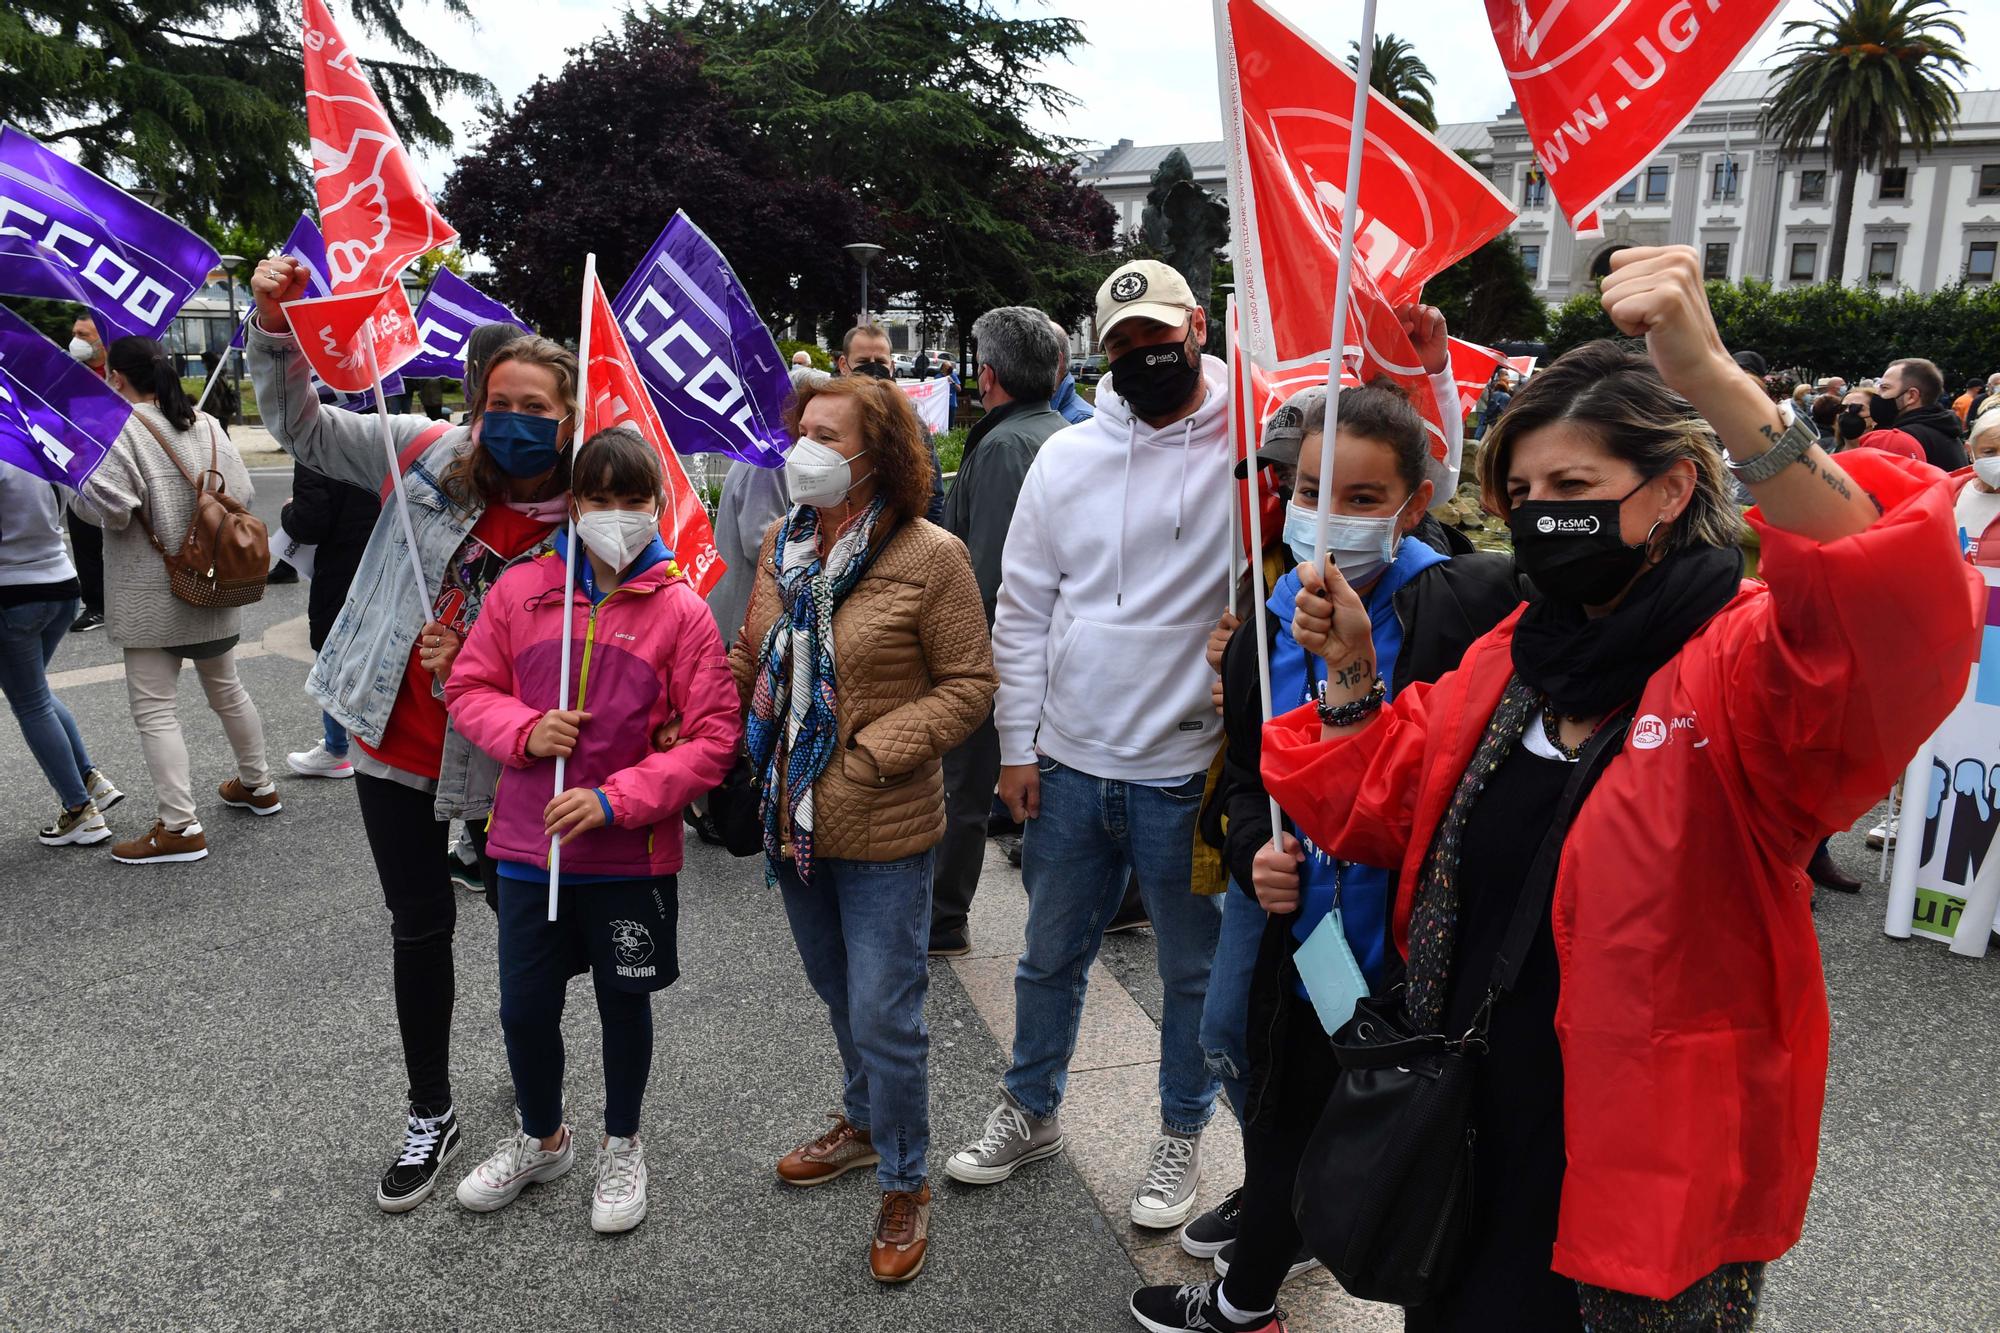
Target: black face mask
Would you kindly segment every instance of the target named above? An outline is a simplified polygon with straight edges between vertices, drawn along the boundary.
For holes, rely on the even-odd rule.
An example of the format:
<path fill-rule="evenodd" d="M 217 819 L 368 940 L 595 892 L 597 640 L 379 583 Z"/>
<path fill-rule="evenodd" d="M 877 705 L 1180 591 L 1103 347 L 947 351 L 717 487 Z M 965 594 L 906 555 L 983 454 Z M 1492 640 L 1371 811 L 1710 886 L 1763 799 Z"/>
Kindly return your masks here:
<path fill-rule="evenodd" d="M 1201 375 L 1200 359 L 1188 343 L 1136 347 L 1111 362 L 1107 370 L 1115 392 L 1127 401 L 1135 415 L 1144 420 L 1164 416 L 1183 406 L 1194 392 Z"/>
<path fill-rule="evenodd" d="M 1836 421 L 1836 432 L 1841 439 L 1848 441 L 1856 440 L 1871 429 L 1870 423 L 1858 407 L 1851 409 L 1843 409 Z"/>
<path fill-rule="evenodd" d="M 849 374 L 861 375 L 883 380 L 893 379 L 893 372 L 891 368 L 878 362 L 868 361 L 849 364 Z"/>
<path fill-rule="evenodd" d="M 1623 502 L 1651 482 L 1649 478 L 1619 500 L 1524 501 L 1514 506 L 1509 517 L 1516 564 L 1543 596 L 1555 601 L 1589 606 L 1607 603 L 1632 581 L 1647 559 L 1648 542 L 1628 547 L 1621 538 L 1620 511 Z"/>
<path fill-rule="evenodd" d="M 1870 415 L 1876 425 L 1886 428 L 1891 427 L 1901 411 L 1900 399 L 1879 394 L 1872 394 L 1869 400 L 1868 405 Z"/>

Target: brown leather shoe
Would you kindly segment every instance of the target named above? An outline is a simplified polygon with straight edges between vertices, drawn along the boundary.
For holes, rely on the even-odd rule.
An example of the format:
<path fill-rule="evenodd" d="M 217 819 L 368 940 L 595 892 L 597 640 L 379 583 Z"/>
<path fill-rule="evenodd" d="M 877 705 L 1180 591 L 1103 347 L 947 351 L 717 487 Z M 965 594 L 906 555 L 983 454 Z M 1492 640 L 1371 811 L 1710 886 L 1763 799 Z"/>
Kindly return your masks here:
<path fill-rule="evenodd" d="M 870 1264 L 873 1277 L 880 1282 L 891 1284 L 910 1281 L 920 1273 L 925 1258 L 931 1193 L 927 1182 L 918 1192 L 888 1191 L 883 1196 L 871 1249 Z"/>
<path fill-rule="evenodd" d="M 786 1183 L 798 1186 L 811 1186 L 829 1181 L 851 1170 L 880 1163 L 880 1155 L 873 1148 L 870 1132 L 856 1129 L 842 1115 L 832 1117 L 835 1126 L 821 1137 L 786 1154 L 777 1164 L 777 1173 Z"/>
<path fill-rule="evenodd" d="M 180 832 L 168 831 L 162 822 L 157 822 L 145 836 L 113 845 L 112 852 L 115 861 L 128 864 L 150 864 L 194 861 L 205 858 L 208 853 L 204 833 L 199 823 L 192 823 Z"/>
<path fill-rule="evenodd" d="M 218 793 L 224 804 L 249 811 L 257 816 L 270 816 L 279 813 L 283 809 L 276 785 L 268 782 L 263 789 L 254 791 L 236 778 L 231 778 L 219 786 Z"/>

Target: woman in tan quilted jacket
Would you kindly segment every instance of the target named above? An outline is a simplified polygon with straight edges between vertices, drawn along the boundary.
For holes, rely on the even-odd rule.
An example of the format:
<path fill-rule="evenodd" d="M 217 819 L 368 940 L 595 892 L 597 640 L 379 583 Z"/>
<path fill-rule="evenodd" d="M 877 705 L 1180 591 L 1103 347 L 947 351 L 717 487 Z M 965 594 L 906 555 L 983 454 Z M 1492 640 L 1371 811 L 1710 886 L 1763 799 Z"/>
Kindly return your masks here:
<path fill-rule="evenodd" d="M 828 1007 L 844 1075 L 843 1109 L 831 1130 L 780 1160 L 780 1179 L 804 1187 L 874 1164 L 882 1193 L 870 1255 L 872 1275 L 883 1282 L 906 1282 L 920 1271 L 927 1243 L 928 1033 L 924 1018 L 933 847 L 945 831 L 941 759 L 984 719 L 997 684 L 979 593 L 963 543 L 923 518 L 931 486 L 930 460 L 914 410 L 893 382 L 855 376 L 802 386 L 787 412 L 794 445 L 785 468 L 793 509 L 766 532 L 748 612 L 730 661 L 746 706 L 746 741 L 762 784 L 767 873 L 779 889 L 808 978 Z"/>

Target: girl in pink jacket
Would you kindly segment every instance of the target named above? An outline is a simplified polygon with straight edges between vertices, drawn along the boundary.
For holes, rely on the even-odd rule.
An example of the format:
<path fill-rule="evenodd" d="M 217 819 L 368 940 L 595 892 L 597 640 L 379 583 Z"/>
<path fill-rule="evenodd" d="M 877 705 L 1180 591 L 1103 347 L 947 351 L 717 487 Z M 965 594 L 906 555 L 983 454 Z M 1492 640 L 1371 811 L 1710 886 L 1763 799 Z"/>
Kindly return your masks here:
<path fill-rule="evenodd" d="M 557 533 L 555 553 L 512 567 L 493 587 L 445 687 L 446 703 L 458 732 L 502 763 L 486 851 L 498 862 L 501 1018 L 520 1116 L 520 1127 L 458 1185 L 457 1197 L 469 1210 L 492 1211 L 512 1202 L 527 1184 L 558 1179 L 573 1165 L 573 1135 L 562 1119 L 563 1051 L 560 1024 L 570 977 L 591 971 L 601 1020 L 606 1088 L 605 1131 L 598 1158 L 590 1221 L 599 1233 L 627 1231 L 645 1219 L 647 1173 L 637 1125 L 653 1052 L 650 994 L 677 979 L 677 873 L 682 865 L 682 810 L 720 782 L 742 740 L 737 694 L 714 620 L 657 536 L 664 484 L 658 455 L 637 431 L 615 427 L 586 440 L 573 467 L 574 531 L 588 558 L 576 568 L 569 710 L 557 709 L 568 534 Z M 557 920 L 547 921 L 550 838 L 563 837 Z M 565 791 L 553 794 L 556 756 L 566 759 Z"/>

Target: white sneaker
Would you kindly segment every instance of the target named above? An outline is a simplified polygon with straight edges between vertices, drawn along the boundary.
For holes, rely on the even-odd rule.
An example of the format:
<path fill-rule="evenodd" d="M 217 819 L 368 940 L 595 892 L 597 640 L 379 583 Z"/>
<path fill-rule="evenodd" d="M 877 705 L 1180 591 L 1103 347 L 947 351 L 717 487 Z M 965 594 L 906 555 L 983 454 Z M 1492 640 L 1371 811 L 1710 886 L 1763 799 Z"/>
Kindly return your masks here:
<path fill-rule="evenodd" d="M 529 1183 L 554 1181 L 567 1173 L 574 1164 L 574 1134 L 567 1133 L 561 1150 L 544 1151 L 541 1142 L 519 1131 L 498 1142 L 495 1152 L 465 1177 L 457 1187 L 457 1199 L 468 1210 L 484 1212 L 497 1210 L 512 1202 Z"/>
<path fill-rule="evenodd" d="M 591 1203 L 591 1226 L 597 1233 L 610 1234 L 628 1231 L 640 1224 L 647 1215 L 647 1190 L 648 1176 L 643 1145 L 636 1135 L 631 1137 L 607 1136 L 600 1149 L 595 1166 L 596 1181 Z"/>
<path fill-rule="evenodd" d="M 1865 840 L 1868 847 L 1875 850 L 1894 847 L 1896 841 L 1894 829 L 1886 824 L 1874 826 L 1868 833 Z"/>
<path fill-rule="evenodd" d="M 93 800 L 88 799 L 74 810 L 61 811 L 54 823 L 39 830 L 39 841 L 46 846 L 92 845 L 109 839 L 112 835 L 99 808 Z"/>
<path fill-rule="evenodd" d="M 93 768 L 84 775 L 87 793 L 100 812 L 107 812 L 124 798 L 124 793 L 113 785 L 98 769 Z"/>
<path fill-rule="evenodd" d="M 310 750 L 303 752 L 294 752 L 287 755 L 288 764 L 295 773 L 304 777 L 343 779 L 353 778 L 355 770 L 346 756 L 332 754 L 322 741 Z"/>
<path fill-rule="evenodd" d="M 1151 1229 L 1170 1229 L 1182 1225 L 1193 1212 L 1201 1172 L 1199 1135 L 1187 1136 L 1163 1131 L 1153 1144 L 1146 1176 L 1136 1191 L 1130 1210 L 1130 1217 L 1135 1225 Z"/>

